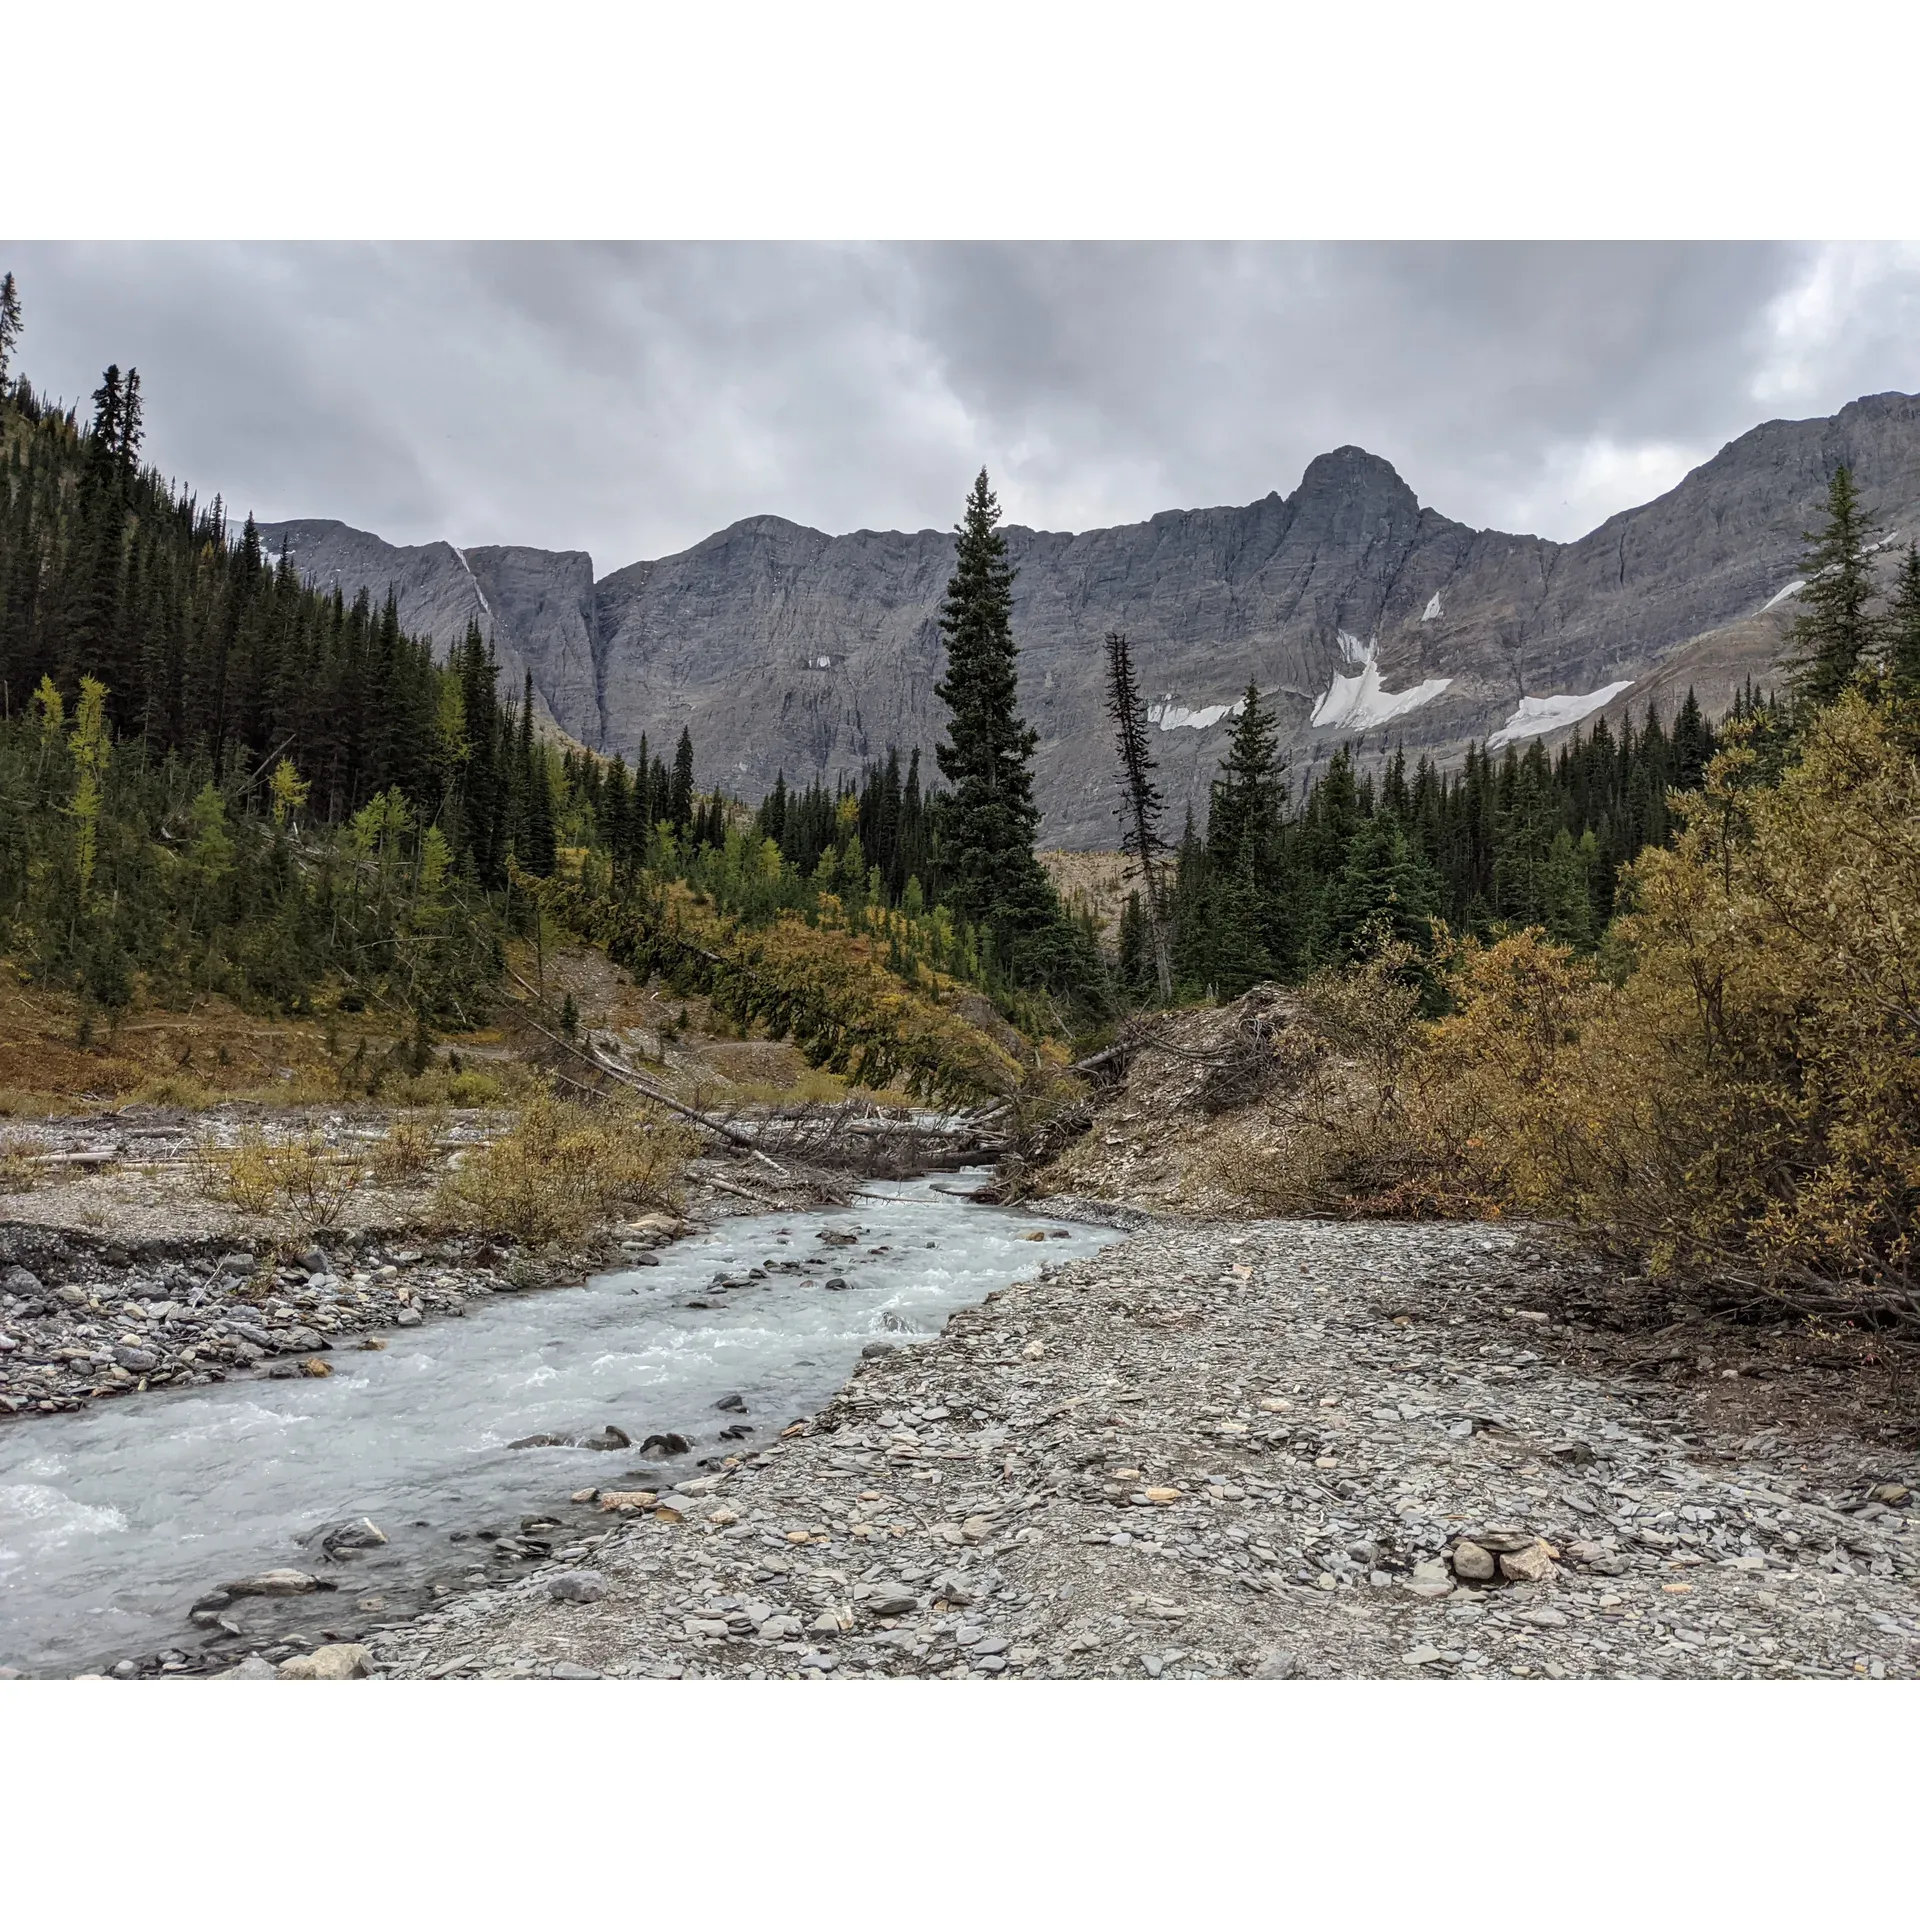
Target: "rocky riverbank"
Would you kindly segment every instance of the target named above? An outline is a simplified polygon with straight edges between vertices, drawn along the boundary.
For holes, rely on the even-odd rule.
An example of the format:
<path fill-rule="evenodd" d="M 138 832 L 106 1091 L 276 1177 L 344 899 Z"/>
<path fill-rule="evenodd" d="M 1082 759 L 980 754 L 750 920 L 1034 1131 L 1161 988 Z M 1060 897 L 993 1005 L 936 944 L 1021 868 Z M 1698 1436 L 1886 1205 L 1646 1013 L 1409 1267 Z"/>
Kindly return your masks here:
<path fill-rule="evenodd" d="M 686 1215 L 654 1211 L 609 1226 L 586 1251 L 522 1248 L 505 1236 L 430 1233 L 407 1195 L 382 1194 L 351 1224 L 295 1240 L 202 1199 L 191 1185 L 189 1151 L 201 1130 L 181 1126 L 170 1177 L 109 1167 L 58 1186 L 9 1197 L 0 1220 L 0 1418 L 71 1412 L 110 1395 L 252 1377 L 325 1376 L 331 1349 L 467 1308 L 497 1293 L 573 1283 L 611 1264 L 642 1264 L 702 1218 L 842 1197 L 852 1184 L 840 1176 L 809 1174 L 782 1183 L 758 1163 L 691 1162 L 686 1172 Z"/>
<path fill-rule="evenodd" d="M 1920 1460 L 1849 1419 L 1858 1395 L 1815 1369 L 1805 1392 L 1776 1392 L 1755 1356 L 1723 1341 L 1714 1385 L 1748 1383 L 1745 1397 L 1647 1377 L 1584 1316 L 1590 1280 L 1540 1235 L 1483 1225 L 1149 1223 L 1129 1242 L 957 1314 L 937 1341 L 874 1351 L 820 1416 L 667 1492 L 580 1487 L 566 1512 L 525 1517 L 520 1536 L 543 1564 L 515 1584 L 458 1598 L 409 1625 L 309 1655 L 289 1677 L 1265 1677 L 1912 1676 L 1920 1547 L 1909 1494 Z"/>

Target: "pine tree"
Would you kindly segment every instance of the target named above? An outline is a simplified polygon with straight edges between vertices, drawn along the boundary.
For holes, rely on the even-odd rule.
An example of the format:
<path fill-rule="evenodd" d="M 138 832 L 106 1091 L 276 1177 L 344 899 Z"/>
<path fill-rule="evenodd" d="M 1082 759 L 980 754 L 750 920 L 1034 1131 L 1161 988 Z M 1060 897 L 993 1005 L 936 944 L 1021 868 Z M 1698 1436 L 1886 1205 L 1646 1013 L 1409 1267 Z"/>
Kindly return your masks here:
<path fill-rule="evenodd" d="M 694 787 L 694 753 L 689 730 L 684 726 L 676 750 L 666 811 L 666 816 L 674 827 L 684 834 L 690 831 L 693 817 Z"/>
<path fill-rule="evenodd" d="M 1887 639 L 1887 681 L 1889 694 L 1904 706 L 1915 709 L 1915 717 L 1920 719 L 1920 546 L 1910 545 L 1899 572 L 1897 588 L 1890 609 Z"/>
<path fill-rule="evenodd" d="M 1706 767 L 1714 752 L 1713 730 L 1705 720 L 1693 688 L 1689 686 L 1686 697 L 1676 721 L 1670 744 L 1671 782 L 1676 791 L 1695 791 L 1702 785 Z"/>
<path fill-rule="evenodd" d="M 1224 870 L 1215 869 L 1210 903 L 1205 981 L 1222 1000 L 1237 998 L 1252 986 L 1271 977 L 1275 967 L 1264 938 L 1263 900 L 1253 869 L 1250 843 L 1243 842 L 1236 864 Z"/>
<path fill-rule="evenodd" d="M 1875 590 L 1871 553 L 1879 541 L 1879 530 L 1862 503 L 1847 466 L 1838 466 L 1829 485 L 1825 526 L 1804 536 L 1806 581 L 1800 596 L 1801 613 L 1788 635 L 1794 651 L 1790 667 L 1791 684 L 1802 705 L 1817 708 L 1831 705 L 1875 652 L 1882 624 L 1867 611 Z"/>
<path fill-rule="evenodd" d="M 14 275 L 9 270 L 0 281 L 0 398 L 5 398 L 11 387 L 9 371 L 14 351 L 23 329 L 22 308 Z"/>
<path fill-rule="evenodd" d="M 1124 991 L 1132 996 L 1142 997 L 1152 992 L 1157 984 L 1146 920 L 1138 892 L 1130 889 L 1123 904 L 1118 927 L 1116 971 Z"/>
<path fill-rule="evenodd" d="M 1113 724 L 1121 769 L 1122 802 L 1115 810 L 1123 822 L 1122 851 L 1138 862 L 1147 917 L 1146 935 L 1162 1000 L 1172 999 L 1173 983 L 1162 866 L 1167 850 L 1158 825 L 1164 803 L 1153 776 L 1157 768 L 1148 744 L 1144 703 L 1139 692 L 1125 635 L 1113 630 L 1105 638 L 1108 672 L 1107 712 Z M 1141 897 L 1129 895 L 1137 916 Z"/>
<path fill-rule="evenodd" d="M 1379 811 L 1356 831 L 1330 896 L 1326 934 L 1340 958 L 1363 959 L 1387 939 L 1400 940 L 1422 952 L 1432 943 L 1430 921 L 1439 911 L 1439 881 L 1394 814 Z"/>
<path fill-rule="evenodd" d="M 1541 918 L 1546 932 L 1553 938 L 1583 950 L 1590 942 L 1591 931 L 1589 872 L 1568 829 L 1562 825 L 1553 839 L 1541 883 Z"/>
<path fill-rule="evenodd" d="M 1238 711 L 1229 721 L 1227 750 L 1218 777 L 1210 789 L 1208 855 L 1224 871 L 1240 866 L 1244 853 L 1255 876 L 1264 880 L 1280 821 L 1283 767 L 1276 746 L 1277 714 L 1262 706 L 1256 684 L 1249 683 Z"/>
<path fill-rule="evenodd" d="M 1010 627 L 1012 581 L 997 503 L 982 469 L 956 532 L 956 562 L 939 621 L 947 641 L 947 671 L 935 690 L 950 711 L 947 740 L 937 747 L 938 764 L 953 788 L 942 809 L 944 896 L 956 915 L 985 930 L 995 959 L 1016 983 L 1056 985 L 1077 993 L 1097 992 L 1097 963 L 1073 932 L 1034 853 L 1040 815 L 1032 794 L 1031 761 L 1038 735 L 1021 721 L 1017 699 L 1017 658 Z"/>

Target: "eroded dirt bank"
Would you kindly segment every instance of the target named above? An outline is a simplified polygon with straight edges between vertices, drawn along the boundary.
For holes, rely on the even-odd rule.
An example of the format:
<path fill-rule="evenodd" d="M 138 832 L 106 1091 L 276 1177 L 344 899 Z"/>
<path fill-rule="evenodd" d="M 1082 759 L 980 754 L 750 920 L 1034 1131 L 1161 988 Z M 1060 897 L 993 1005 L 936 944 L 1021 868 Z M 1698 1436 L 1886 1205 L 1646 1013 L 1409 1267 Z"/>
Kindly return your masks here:
<path fill-rule="evenodd" d="M 1855 1376 L 1806 1366 L 1763 1335 L 1691 1337 L 1686 1379 L 1659 1380 L 1657 1346 L 1609 1333 L 1590 1311 L 1596 1284 L 1541 1236 L 1483 1225 L 1149 1222 L 1128 1242 L 957 1315 L 939 1340 L 871 1354 L 825 1412 L 770 1446 L 658 1497 L 579 1498 L 565 1519 L 528 1518 L 569 1560 L 328 1656 L 339 1671 L 411 1676 L 949 1676 L 1911 1676 L 1920 1552 L 1907 1491 L 1920 1467 L 1910 1437 Z"/>

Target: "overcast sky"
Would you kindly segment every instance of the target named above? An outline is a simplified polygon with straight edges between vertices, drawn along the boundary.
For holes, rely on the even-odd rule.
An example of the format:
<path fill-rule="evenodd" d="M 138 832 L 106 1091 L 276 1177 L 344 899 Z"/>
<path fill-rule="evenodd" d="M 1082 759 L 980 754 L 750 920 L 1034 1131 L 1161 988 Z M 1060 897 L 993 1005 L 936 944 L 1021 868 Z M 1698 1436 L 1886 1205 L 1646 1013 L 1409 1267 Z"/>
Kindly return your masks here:
<path fill-rule="evenodd" d="M 1827 413 L 1864 392 L 1920 388 L 1920 249 L 1748 245 L 420 245 L 0 244 L 27 307 L 19 364 L 42 389 L 83 400 L 109 359 L 142 369 L 150 459 L 259 518 L 335 517 L 395 540 L 587 548 L 601 572 L 684 547 L 747 514 L 775 513 L 831 531 L 951 525 L 973 472 L 987 465 L 1011 521 L 1074 530 L 1291 491 L 1313 454 L 1352 442 L 1390 459 L 1426 505 L 1470 524 L 1569 538 L 1654 495 L 1759 420 Z"/>

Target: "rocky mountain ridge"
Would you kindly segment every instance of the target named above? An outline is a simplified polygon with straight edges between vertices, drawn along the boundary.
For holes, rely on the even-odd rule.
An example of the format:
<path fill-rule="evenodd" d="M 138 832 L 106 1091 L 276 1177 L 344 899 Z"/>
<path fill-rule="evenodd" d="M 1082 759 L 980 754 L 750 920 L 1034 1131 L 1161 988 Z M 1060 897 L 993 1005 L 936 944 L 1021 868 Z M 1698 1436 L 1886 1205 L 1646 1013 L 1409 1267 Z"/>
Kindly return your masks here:
<path fill-rule="evenodd" d="M 1153 701 L 1154 742 L 1176 825 L 1184 805 L 1202 819 L 1228 716 L 1250 679 L 1275 698 L 1296 778 L 1307 776 L 1344 743 L 1370 759 L 1398 748 L 1455 763 L 1471 742 L 1554 738 L 1599 712 L 1676 706 L 1688 684 L 1717 712 L 1747 676 L 1770 678 L 1792 615 L 1802 543 L 1835 466 L 1849 464 L 1895 547 L 1920 527 L 1920 396 L 1890 393 L 1857 400 L 1829 419 L 1769 422 L 1741 436 L 1655 501 L 1619 514 L 1572 544 L 1470 528 L 1424 506 L 1389 463 L 1354 446 L 1316 457 L 1295 490 L 1236 507 L 1166 511 L 1142 523 L 1072 534 L 1008 526 L 1023 707 L 1041 736 L 1035 776 L 1050 844 L 1086 848 L 1115 842 L 1112 754 L 1102 711 L 1102 636 L 1126 630 Z M 767 515 L 738 522 L 685 551 L 596 578 L 589 554 L 514 547 L 395 546 L 332 520 L 262 526 L 308 578 L 347 592 L 396 593 L 404 623 L 449 648 L 474 618 L 495 642 L 507 691 L 530 673 L 541 710 L 586 745 L 631 756 L 644 732 L 656 749 L 690 728 L 702 777 L 756 799 L 783 769 L 791 781 L 851 774 L 892 745 L 930 752 L 946 721 L 933 689 L 944 664 L 937 614 L 953 554 L 949 531 L 824 533 Z"/>

